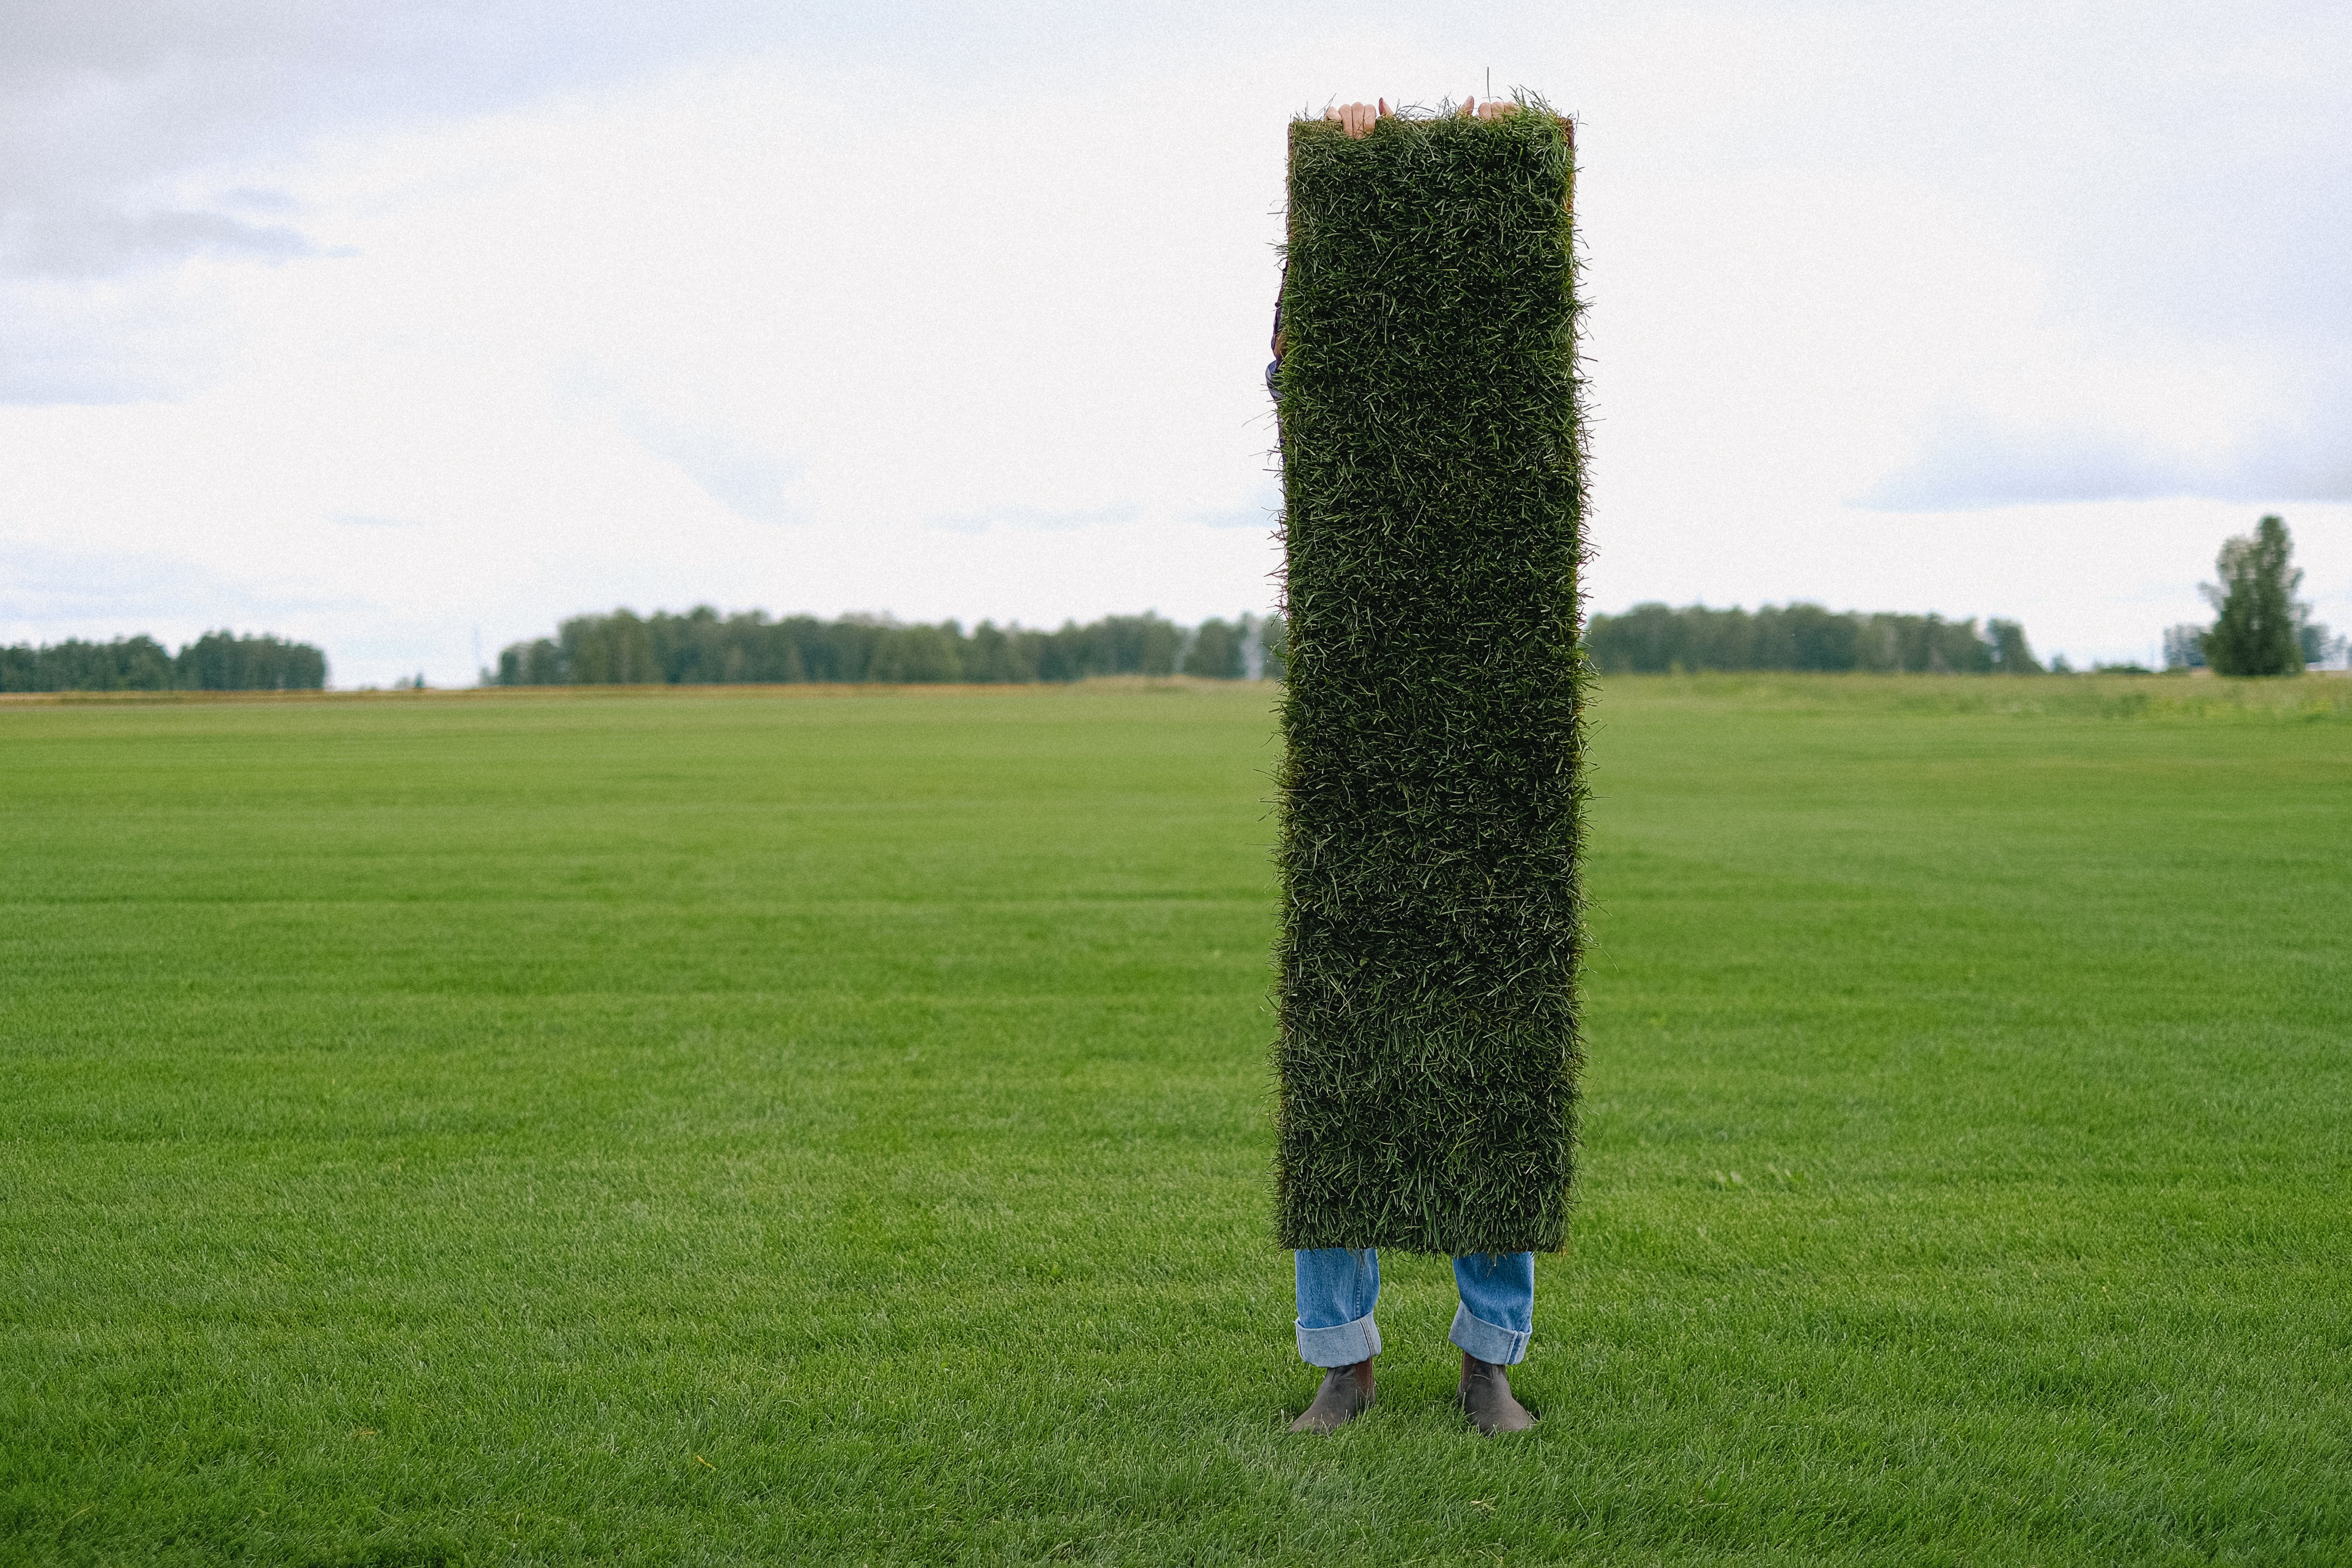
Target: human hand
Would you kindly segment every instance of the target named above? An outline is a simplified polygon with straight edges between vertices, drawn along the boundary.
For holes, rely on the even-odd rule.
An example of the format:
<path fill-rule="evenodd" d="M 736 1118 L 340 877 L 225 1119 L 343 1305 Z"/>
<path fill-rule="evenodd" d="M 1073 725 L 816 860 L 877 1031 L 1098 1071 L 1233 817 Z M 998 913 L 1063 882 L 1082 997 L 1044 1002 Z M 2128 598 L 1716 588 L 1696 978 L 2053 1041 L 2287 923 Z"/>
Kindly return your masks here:
<path fill-rule="evenodd" d="M 1379 117 L 1386 112 L 1384 99 L 1378 106 L 1358 102 L 1325 110 L 1324 119 L 1339 122 L 1345 134 L 1350 139 L 1360 139 L 1370 132 Z"/>

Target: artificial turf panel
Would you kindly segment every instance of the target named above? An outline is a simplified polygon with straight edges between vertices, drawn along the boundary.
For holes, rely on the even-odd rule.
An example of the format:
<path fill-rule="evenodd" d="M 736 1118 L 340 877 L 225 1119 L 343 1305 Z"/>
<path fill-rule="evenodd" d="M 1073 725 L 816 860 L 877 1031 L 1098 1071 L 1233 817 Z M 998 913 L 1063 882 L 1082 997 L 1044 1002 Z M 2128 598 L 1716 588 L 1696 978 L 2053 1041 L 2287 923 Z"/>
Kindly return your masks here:
<path fill-rule="evenodd" d="M 1381 1247 L 1445 1255 L 1557 1249 L 1565 1240 L 1575 1138 L 1576 973 L 1580 944 L 1579 570 L 1582 492 L 1570 210 L 1572 154 L 1566 123 L 1533 108 L 1500 119 L 1384 117 L 1360 139 L 1323 120 L 1292 123 L 1280 375 L 1288 636 L 1282 803 L 1275 1232 L 1286 1247 Z"/>
<path fill-rule="evenodd" d="M 1266 945 L 1275 926 L 1269 699 L 1247 688 L 884 697 L 653 696 L 0 710 L 0 1561 L 32 1563 L 1354 1562 L 2337 1563 L 2352 1553 L 2352 1265 L 2343 1249 L 2352 1047 L 2352 681 L 1612 679 L 1594 733 L 1587 1143 L 1574 1249 L 1539 1266 L 1535 1347 L 1514 1383 L 1546 1419 L 1526 1437 L 1479 1441 L 1453 1411 L 1447 1268 L 1400 1256 L 1387 1268 L 1380 1405 L 1332 1439 L 1282 1431 L 1315 1383 L 1291 1349 L 1288 1259 L 1267 1238 Z"/>

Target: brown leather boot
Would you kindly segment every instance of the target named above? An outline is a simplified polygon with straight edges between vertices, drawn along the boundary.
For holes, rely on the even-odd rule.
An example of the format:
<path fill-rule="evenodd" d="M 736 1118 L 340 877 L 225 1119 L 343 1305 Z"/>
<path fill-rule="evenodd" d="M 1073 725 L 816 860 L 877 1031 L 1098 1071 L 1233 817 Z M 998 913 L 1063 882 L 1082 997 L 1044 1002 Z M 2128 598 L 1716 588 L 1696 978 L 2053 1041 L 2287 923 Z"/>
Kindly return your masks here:
<path fill-rule="evenodd" d="M 1503 1365 L 1483 1362 L 1465 1352 L 1457 1400 L 1482 1436 L 1525 1430 L 1536 1424 L 1537 1416 L 1516 1400 L 1508 1384 L 1507 1369 Z"/>
<path fill-rule="evenodd" d="M 1374 1397 L 1374 1382 L 1370 1357 L 1351 1365 L 1328 1369 L 1313 1400 L 1305 1412 L 1291 1424 L 1290 1431 L 1297 1433 L 1329 1433 L 1370 1407 Z"/>

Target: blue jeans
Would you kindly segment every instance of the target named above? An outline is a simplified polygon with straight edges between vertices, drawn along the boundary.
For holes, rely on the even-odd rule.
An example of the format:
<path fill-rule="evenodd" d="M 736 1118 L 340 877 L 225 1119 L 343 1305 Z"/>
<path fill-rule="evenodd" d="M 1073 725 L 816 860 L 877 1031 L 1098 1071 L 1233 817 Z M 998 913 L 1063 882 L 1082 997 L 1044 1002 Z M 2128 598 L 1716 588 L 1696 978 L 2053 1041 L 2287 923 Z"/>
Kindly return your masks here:
<path fill-rule="evenodd" d="M 1310 1364 L 1329 1368 L 1354 1364 L 1378 1352 L 1381 1345 L 1373 1315 L 1381 1283 L 1375 1249 L 1322 1248 L 1296 1251 L 1298 1353 Z M 1453 1262 L 1461 1301 L 1448 1337 L 1454 1344 L 1479 1361 L 1513 1365 L 1523 1360 L 1532 1333 L 1533 1253 L 1459 1256 Z"/>

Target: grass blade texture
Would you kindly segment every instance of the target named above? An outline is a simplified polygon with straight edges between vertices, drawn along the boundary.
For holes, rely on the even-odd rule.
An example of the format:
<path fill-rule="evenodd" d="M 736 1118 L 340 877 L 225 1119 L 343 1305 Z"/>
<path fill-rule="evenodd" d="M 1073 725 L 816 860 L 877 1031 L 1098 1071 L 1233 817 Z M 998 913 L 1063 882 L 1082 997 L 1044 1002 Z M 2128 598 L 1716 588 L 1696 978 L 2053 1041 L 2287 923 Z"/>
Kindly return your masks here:
<path fill-rule="evenodd" d="M 1501 120 L 1383 118 L 1360 140 L 1328 121 L 1292 124 L 1281 379 L 1291 662 L 1286 697 L 1279 980 L 1277 1234 L 1285 1247 L 1375 1246 L 1444 1254 L 1559 1248 L 1564 1239 L 1575 1131 L 1582 669 L 1579 643 L 1581 475 L 1569 125 L 1535 104 Z"/>

